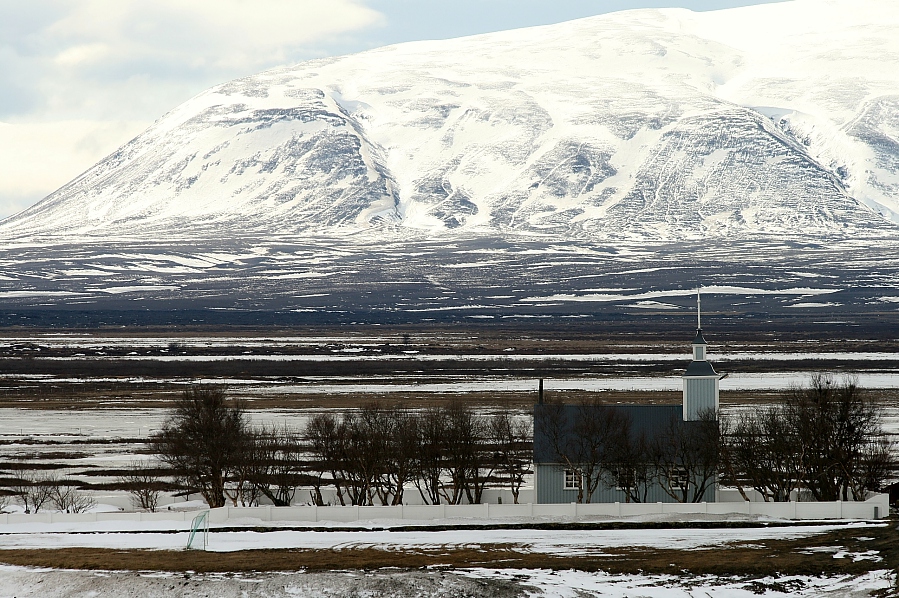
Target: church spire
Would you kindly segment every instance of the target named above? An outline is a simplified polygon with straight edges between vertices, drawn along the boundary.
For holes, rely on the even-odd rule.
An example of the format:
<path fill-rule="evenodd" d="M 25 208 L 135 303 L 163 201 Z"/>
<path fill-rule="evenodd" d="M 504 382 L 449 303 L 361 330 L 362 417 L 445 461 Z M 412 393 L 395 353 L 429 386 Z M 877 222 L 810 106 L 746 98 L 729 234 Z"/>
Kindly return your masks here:
<path fill-rule="evenodd" d="M 698 286 L 696 295 L 697 303 L 697 328 L 696 335 L 692 343 L 693 349 L 693 357 L 694 361 L 706 361 L 706 346 L 707 344 L 702 334 L 701 315 L 701 290 Z"/>
<path fill-rule="evenodd" d="M 701 331 L 702 328 L 701 323 L 701 294 L 700 296 L 701 287 L 697 287 L 697 331 Z"/>

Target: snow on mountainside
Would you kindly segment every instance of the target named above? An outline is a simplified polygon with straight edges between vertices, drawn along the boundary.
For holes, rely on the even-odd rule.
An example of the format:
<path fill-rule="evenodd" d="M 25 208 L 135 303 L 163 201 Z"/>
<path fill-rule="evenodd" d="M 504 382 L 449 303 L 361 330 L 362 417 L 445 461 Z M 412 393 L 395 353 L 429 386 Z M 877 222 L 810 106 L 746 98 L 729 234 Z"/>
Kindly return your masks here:
<path fill-rule="evenodd" d="M 286 235 L 351 229 L 548 233 L 572 237 L 669 239 L 762 233 L 883 234 L 899 229 L 899 3 L 876 0 L 799 0 L 703 14 L 679 9 L 627 11 L 554 25 L 443 41 L 409 43 L 270 71 L 212 88 L 173 110 L 140 136 L 38 204 L 0 224 L 0 235 L 7 238 L 42 234 L 142 236 L 248 234 Z"/>

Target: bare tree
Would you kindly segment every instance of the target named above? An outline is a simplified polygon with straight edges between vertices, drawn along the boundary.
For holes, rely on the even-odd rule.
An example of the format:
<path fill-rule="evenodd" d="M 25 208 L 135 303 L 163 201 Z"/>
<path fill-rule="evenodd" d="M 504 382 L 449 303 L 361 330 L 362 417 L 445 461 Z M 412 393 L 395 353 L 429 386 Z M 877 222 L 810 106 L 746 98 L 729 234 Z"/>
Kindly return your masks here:
<path fill-rule="evenodd" d="M 313 501 L 319 506 L 323 505 L 321 487 L 325 482 L 324 474 L 330 474 L 332 482 L 335 486 L 337 497 L 341 505 L 345 504 L 343 489 L 343 476 L 341 472 L 341 450 L 342 438 L 344 434 L 342 422 L 338 421 L 334 414 L 329 412 L 314 415 L 308 423 L 305 432 L 305 437 L 312 463 L 311 470 L 315 472 L 313 479 L 314 492 Z"/>
<path fill-rule="evenodd" d="M 85 512 L 94 506 L 95 502 L 91 496 L 78 490 L 72 481 L 58 479 L 53 477 L 49 485 L 51 489 L 50 500 L 57 510 L 69 513 L 81 513 Z"/>
<path fill-rule="evenodd" d="M 418 432 L 416 454 L 414 466 L 415 470 L 413 481 L 425 504 L 441 504 L 441 480 L 444 470 L 444 463 L 445 449 L 443 445 L 446 434 L 447 425 L 445 410 L 435 407 L 424 409 L 419 417 L 417 428 Z"/>
<path fill-rule="evenodd" d="M 702 502 L 707 491 L 714 486 L 720 467 L 720 438 L 717 418 L 714 411 L 701 412 L 699 421 L 683 421 L 679 418 L 673 418 L 662 432 L 653 442 L 654 463 L 661 487 L 670 496 L 679 502 Z"/>
<path fill-rule="evenodd" d="M 157 512 L 162 491 L 161 482 L 151 469 L 144 463 L 139 461 L 132 461 L 129 465 L 126 473 L 119 477 L 119 483 L 130 493 L 132 503 L 135 507 L 150 512 Z"/>
<path fill-rule="evenodd" d="M 747 500 L 744 487 L 747 486 L 757 491 L 765 501 L 789 501 L 792 492 L 800 487 L 804 478 L 804 448 L 800 440 L 795 427 L 789 419 L 783 406 L 769 406 L 755 413 L 744 412 L 723 438 L 722 449 L 723 453 L 722 468 L 726 482 L 737 487 Z"/>
<path fill-rule="evenodd" d="M 806 486 L 816 500 L 848 500 L 853 489 L 869 485 L 871 481 L 860 482 L 869 476 L 864 465 L 870 442 L 882 436 L 879 410 L 858 386 L 855 378 L 847 377 L 839 380 L 828 374 L 819 373 L 813 375 L 808 386 L 792 388 L 787 397 L 786 410 L 796 428 L 802 450 Z M 858 500 L 862 496 L 852 496 Z"/>
<path fill-rule="evenodd" d="M 338 468 L 343 478 L 344 489 L 352 505 L 370 505 L 375 492 L 375 484 L 380 475 L 385 457 L 383 449 L 384 441 L 379 435 L 383 432 L 372 426 L 374 417 L 369 410 L 364 410 L 360 413 L 350 412 L 344 415 L 341 428 L 342 433 L 338 438 Z"/>
<path fill-rule="evenodd" d="M 445 424 L 442 441 L 443 453 L 443 462 L 447 476 L 447 483 L 442 485 L 443 499 L 449 504 L 461 504 L 464 497 L 470 503 L 480 503 L 485 480 L 489 473 L 483 471 L 486 466 L 483 452 L 486 433 L 482 420 L 475 415 L 472 410 L 459 401 L 454 401 L 442 408 Z"/>
<path fill-rule="evenodd" d="M 321 485 L 326 484 L 325 474 L 331 474 L 330 482 L 334 484 L 341 504 L 347 500 L 352 504 L 369 505 L 378 502 L 383 505 L 402 504 L 405 484 L 412 482 L 423 488 L 419 475 L 428 450 L 422 451 L 420 425 L 422 418 L 398 406 L 386 407 L 376 403 L 370 403 L 357 410 L 338 416 L 330 413 L 317 415 L 310 419 L 304 434 L 311 461 L 309 471 L 317 473 L 313 481 L 315 502 L 321 502 Z"/>
<path fill-rule="evenodd" d="M 836 379 L 831 374 L 814 374 L 807 386 L 793 388 L 785 395 L 783 404 L 764 409 L 755 414 L 744 414 L 728 433 L 723 445 L 726 458 L 722 470 L 727 481 L 741 489 L 745 484 L 759 492 L 766 500 L 787 501 L 794 490 L 805 487 L 818 501 L 843 500 L 864 500 L 868 491 L 879 489 L 895 469 L 894 445 L 884 435 L 881 423 L 881 411 L 851 377 Z"/>
<path fill-rule="evenodd" d="M 350 436 L 353 440 L 354 461 L 359 472 L 359 479 L 364 481 L 364 490 L 361 504 L 374 504 L 375 496 L 383 506 L 389 504 L 395 491 L 389 472 L 392 452 L 394 448 L 393 435 L 393 410 L 385 407 L 376 401 L 363 406 L 351 420 L 352 429 Z"/>
<path fill-rule="evenodd" d="M 43 472 L 35 472 L 27 478 L 20 477 L 14 483 L 10 484 L 9 489 L 22 505 L 26 513 L 37 513 L 50 499 L 53 493 L 53 485 L 56 477 Z"/>
<path fill-rule="evenodd" d="M 419 419 L 416 415 L 405 409 L 395 408 L 391 415 L 391 429 L 389 441 L 388 460 L 386 475 L 387 479 L 386 483 L 393 497 L 390 504 L 396 505 L 403 504 L 404 492 L 405 485 L 414 479 L 416 468 L 416 454 L 419 444 Z"/>
<path fill-rule="evenodd" d="M 647 501 L 648 493 L 658 477 L 658 472 L 653 457 L 652 444 L 643 432 L 636 435 L 632 433 L 632 427 L 628 426 L 620 439 L 621 444 L 615 448 L 614 466 L 613 473 L 616 486 L 625 493 L 626 502 L 643 503 Z"/>
<path fill-rule="evenodd" d="M 897 464 L 895 457 L 896 445 L 883 434 L 870 440 L 859 455 L 859 461 L 853 469 L 853 475 L 849 477 L 850 489 L 854 500 L 866 500 L 868 492 L 878 492 L 883 486 L 886 479 L 895 474 Z"/>
<path fill-rule="evenodd" d="M 236 458 L 229 469 L 223 489 L 224 496 L 236 507 L 240 506 L 244 507 L 257 506 L 260 493 L 260 486 L 257 482 L 259 468 L 264 458 L 262 454 L 264 447 L 263 432 L 247 426 L 242 434 L 235 438 L 234 454 Z"/>
<path fill-rule="evenodd" d="M 491 435 L 496 451 L 495 457 L 499 474 L 506 480 L 512 494 L 514 504 L 518 504 L 521 487 L 527 474 L 531 472 L 532 456 L 531 430 L 528 423 L 515 417 L 507 411 L 503 411 L 493 417 L 490 422 Z"/>
<path fill-rule="evenodd" d="M 246 460 L 247 439 L 249 428 L 244 408 L 240 403 L 227 400 L 224 391 L 219 388 L 198 386 L 187 389 L 176 402 L 161 431 L 154 437 L 154 447 L 160 459 L 171 467 L 174 473 L 188 488 L 200 492 L 211 508 L 225 506 L 225 491 L 228 480 Z"/>
<path fill-rule="evenodd" d="M 293 501 L 297 487 L 303 479 L 303 465 L 302 456 L 304 450 L 300 434 L 285 425 L 281 428 L 261 428 L 254 436 L 255 445 L 251 462 L 252 470 L 250 480 L 258 492 L 270 499 L 275 506 L 289 506 Z"/>
<path fill-rule="evenodd" d="M 620 459 L 621 447 L 625 444 L 630 424 L 628 417 L 621 411 L 594 401 L 571 406 L 549 402 L 539 407 L 544 410 L 538 422 L 541 427 L 540 433 L 546 440 L 559 462 L 574 473 L 578 483 L 577 503 L 589 503 L 603 479 L 608 483 L 618 483 L 614 478 L 616 465 Z"/>

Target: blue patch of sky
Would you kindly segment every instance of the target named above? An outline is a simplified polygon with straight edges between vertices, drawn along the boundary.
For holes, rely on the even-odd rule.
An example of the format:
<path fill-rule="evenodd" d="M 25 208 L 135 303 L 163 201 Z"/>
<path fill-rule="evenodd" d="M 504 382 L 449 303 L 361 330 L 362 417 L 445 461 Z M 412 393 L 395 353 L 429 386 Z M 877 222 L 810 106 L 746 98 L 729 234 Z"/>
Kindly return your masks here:
<path fill-rule="evenodd" d="M 444 39 L 517 28 L 549 24 L 623 10 L 651 8 L 684 8 L 696 11 L 716 10 L 768 3 L 757 0 L 503 0 L 456 0 L 452 2 L 427 0 L 368 0 L 367 4 L 382 13 L 386 17 L 384 26 L 367 30 L 349 38 L 338 40 L 328 49 L 335 53 L 348 53 L 401 42 L 434 39 Z"/>

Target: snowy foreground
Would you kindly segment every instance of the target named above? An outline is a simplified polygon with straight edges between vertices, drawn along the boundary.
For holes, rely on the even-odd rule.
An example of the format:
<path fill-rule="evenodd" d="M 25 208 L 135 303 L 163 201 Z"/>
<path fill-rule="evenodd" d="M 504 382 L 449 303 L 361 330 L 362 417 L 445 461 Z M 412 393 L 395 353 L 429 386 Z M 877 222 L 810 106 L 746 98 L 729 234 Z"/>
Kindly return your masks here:
<path fill-rule="evenodd" d="M 677 598 L 714 596 L 720 598 L 766 596 L 833 597 L 845 598 L 867 596 L 873 591 L 887 589 L 894 583 L 891 571 L 875 571 L 860 577 L 817 578 L 805 576 L 769 577 L 752 580 L 670 576 L 616 575 L 570 571 L 472 569 L 463 571 L 361 572 L 243 574 L 194 574 L 139 572 L 67 571 L 0 566 L 0 596 L 43 596 L 48 598 L 86 596 L 140 596 L 147 598 L 166 596 L 263 596 L 273 598 L 306 596 L 413 597 L 445 598 L 463 596 L 513 597 L 517 596 L 576 597 L 588 596 Z"/>
<path fill-rule="evenodd" d="M 208 573 L 143 571 L 81 571 L 0 565 L 0 596 L 74 597 L 79 596 L 262 596 L 274 598 L 285 596 L 509 597 L 516 596 L 724 597 L 775 596 L 863 596 L 894 586 L 895 573 L 885 568 L 861 575 L 728 577 L 683 574 L 661 575 L 620 575 L 572 570 L 455 568 L 437 563 L 422 569 L 378 569 L 374 571 Z M 815 536 L 846 527 L 846 523 L 790 527 L 787 522 L 771 521 L 770 527 L 723 529 L 541 530 L 527 529 L 437 529 L 424 527 L 405 532 L 383 529 L 389 522 L 366 522 L 367 531 L 345 524 L 332 524 L 331 529 L 262 529 L 259 521 L 240 522 L 240 530 L 210 528 L 208 550 L 221 552 L 277 548 L 346 550 L 372 548 L 389 552 L 462 548 L 482 551 L 497 545 L 514 546 L 516 551 L 602 558 L 612 550 L 631 547 L 690 550 L 746 545 L 772 539 L 808 538 L 808 551 L 833 553 L 833 558 L 878 561 L 877 555 L 841 551 L 818 543 Z M 187 541 L 189 522 L 137 522 L 13 524 L 0 527 L 0 560 L 3 551 L 26 548 L 92 548 L 182 550 Z M 847 524 L 863 537 L 884 524 L 858 522 Z M 265 522 L 273 528 L 282 527 L 286 522 Z M 195 552 L 183 552 L 187 563 Z"/>

